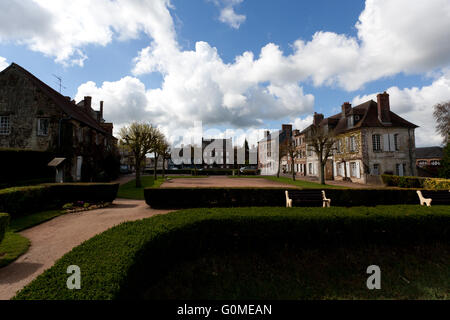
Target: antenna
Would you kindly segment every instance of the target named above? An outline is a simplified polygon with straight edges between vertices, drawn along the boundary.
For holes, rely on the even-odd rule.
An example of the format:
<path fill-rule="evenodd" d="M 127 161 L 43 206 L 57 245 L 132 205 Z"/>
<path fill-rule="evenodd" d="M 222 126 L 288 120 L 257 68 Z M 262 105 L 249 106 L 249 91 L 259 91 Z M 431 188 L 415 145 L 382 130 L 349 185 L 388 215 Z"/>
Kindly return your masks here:
<path fill-rule="evenodd" d="M 66 87 L 62 85 L 63 80 L 61 76 L 58 76 L 54 74 L 53 75 L 58 81 L 59 89 L 59 93 L 62 93 L 62 89 L 67 89 Z"/>

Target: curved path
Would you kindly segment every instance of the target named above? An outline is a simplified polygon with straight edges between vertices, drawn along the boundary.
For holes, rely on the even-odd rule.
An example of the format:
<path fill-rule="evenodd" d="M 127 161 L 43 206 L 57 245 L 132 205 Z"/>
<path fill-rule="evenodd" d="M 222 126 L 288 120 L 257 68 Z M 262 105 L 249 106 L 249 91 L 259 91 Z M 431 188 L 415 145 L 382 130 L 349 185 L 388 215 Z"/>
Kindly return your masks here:
<path fill-rule="evenodd" d="M 0 269 L 0 300 L 4 300 L 12 298 L 17 292 L 50 267 L 60 258 L 75 247 L 96 235 L 103 232 L 112 227 L 124 222 L 138 220 L 150 217 L 159 214 L 164 214 L 171 211 L 165 210 L 155 210 L 148 207 L 144 201 L 117 199 L 112 206 L 106 208 L 78 213 L 73 213 L 64 215 L 32 228 L 19 233 L 32 241 L 28 251 L 11 264 L 5 267 Z"/>

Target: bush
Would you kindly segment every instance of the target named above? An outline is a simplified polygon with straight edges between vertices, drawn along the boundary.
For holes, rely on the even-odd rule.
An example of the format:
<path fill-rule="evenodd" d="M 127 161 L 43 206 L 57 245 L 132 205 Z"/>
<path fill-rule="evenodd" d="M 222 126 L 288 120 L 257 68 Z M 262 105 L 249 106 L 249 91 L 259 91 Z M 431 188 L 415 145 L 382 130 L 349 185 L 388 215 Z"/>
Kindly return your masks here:
<path fill-rule="evenodd" d="M 29 285 L 19 292 L 15 299 L 61 300 L 66 299 L 100 300 L 109 299 L 133 299 L 136 292 L 161 278 L 162 274 L 184 260 L 197 258 L 207 254 L 221 254 L 225 252 L 239 252 L 265 250 L 269 246 L 283 247 L 287 244 L 302 247 L 365 246 L 379 244 L 392 244 L 409 245 L 440 242 L 447 243 L 450 239 L 450 207 L 441 207 L 398 206 L 394 207 L 360 208 L 292 208 L 201 209 L 176 212 L 135 222 L 124 223 L 90 239 L 64 256 Z M 66 290 L 67 267 L 74 264 L 79 266 L 83 273 L 82 290 Z"/>
<path fill-rule="evenodd" d="M 233 175 L 234 169 L 203 169 L 205 170 L 200 170 L 194 171 L 196 170 L 191 170 L 191 174 L 194 176 L 216 176 Z"/>
<path fill-rule="evenodd" d="M 95 202 L 111 202 L 116 198 L 119 186 L 119 184 L 79 183 L 74 184 L 45 184 L 40 186 L 12 188 L 0 190 L 0 211 L 9 213 L 12 217 L 34 213 L 40 211 L 55 209 L 60 207 L 65 204 L 81 200 Z"/>
<path fill-rule="evenodd" d="M 8 214 L 4 213 L 0 213 L 0 244 L 4 238 L 4 236 L 6 232 L 7 228 L 9 224 L 9 220 L 10 218 Z"/>
<path fill-rule="evenodd" d="M 450 190 L 450 179 L 436 179 L 428 178 L 430 179 L 426 179 L 424 184 L 424 188 L 434 190 L 444 189 L 445 190 Z"/>
<path fill-rule="evenodd" d="M 291 188 L 183 188 L 168 188 L 166 189 L 145 189 L 144 194 L 147 204 L 155 209 L 175 209 L 196 208 L 219 207 L 282 207 L 286 206 L 285 190 L 300 190 Z M 331 205 L 344 207 L 361 206 L 391 205 L 402 204 L 418 204 L 419 202 L 417 194 L 415 190 L 396 189 L 325 189 L 327 197 L 332 199 Z"/>
<path fill-rule="evenodd" d="M 254 176 L 259 175 L 261 174 L 261 170 L 259 169 L 246 169 L 244 170 L 242 171 L 244 172 L 240 172 L 240 170 L 238 170 L 238 174 L 243 175 L 247 175 L 249 176 L 256 175 Z"/>
<path fill-rule="evenodd" d="M 423 188 L 424 186 L 425 178 L 417 177 L 403 177 L 392 175 L 382 175 L 382 179 L 384 183 L 388 186 L 404 188 Z"/>

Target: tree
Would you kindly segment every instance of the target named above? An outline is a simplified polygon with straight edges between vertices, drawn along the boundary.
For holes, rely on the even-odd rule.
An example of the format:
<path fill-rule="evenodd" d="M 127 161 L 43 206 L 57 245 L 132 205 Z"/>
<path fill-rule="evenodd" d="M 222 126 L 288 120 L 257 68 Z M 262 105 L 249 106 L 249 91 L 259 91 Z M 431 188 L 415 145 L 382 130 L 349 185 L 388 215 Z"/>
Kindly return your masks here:
<path fill-rule="evenodd" d="M 162 174 L 163 180 L 165 177 L 165 166 L 166 160 L 170 159 L 171 155 L 171 150 L 170 145 L 165 138 L 160 142 L 159 147 L 159 153 L 162 158 L 163 161 L 162 166 Z"/>
<path fill-rule="evenodd" d="M 335 138 L 334 131 L 328 127 L 325 127 L 317 125 L 312 125 L 309 129 L 306 134 L 306 142 L 308 145 L 309 150 L 313 151 L 317 156 L 319 161 L 320 171 L 320 183 L 325 185 L 325 167 L 329 157 L 331 156 L 334 149 L 335 142 Z"/>
<path fill-rule="evenodd" d="M 291 164 L 292 176 L 293 181 L 297 180 L 296 179 L 295 174 L 295 158 L 297 158 L 300 153 L 300 151 L 298 151 L 294 143 L 294 141 L 295 140 L 291 139 L 287 142 L 286 147 L 286 153 L 291 160 Z"/>
<path fill-rule="evenodd" d="M 153 152 L 154 150 L 154 176 L 155 182 L 157 179 L 157 167 L 159 158 L 162 154 L 163 145 L 165 142 L 165 138 L 163 134 L 157 129 L 155 129 L 154 147 Z"/>
<path fill-rule="evenodd" d="M 128 127 L 124 127 L 121 129 L 119 134 L 121 138 L 122 145 L 126 146 L 133 155 L 134 157 L 136 173 L 136 187 L 138 188 L 142 187 L 141 178 L 141 172 L 143 164 L 145 163 L 146 155 L 154 151 L 157 144 L 157 139 L 159 131 L 150 124 L 144 123 L 134 122 Z"/>
<path fill-rule="evenodd" d="M 435 120 L 437 124 L 436 125 L 437 132 L 444 138 L 444 143 L 447 144 L 450 142 L 450 101 L 446 101 L 448 102 L 441 103 L 434 106 L 434 113 L 433 113 Z"/>
<path fill-rule="evenodd" d="M 439 171 L 439 177 L 443 178 L 448 179 L 450 178 L 450 143 L 447 143 L 447 145 L 444 149 L 444 153 L 442 162 L 441 163 L 441 167 Z"/>

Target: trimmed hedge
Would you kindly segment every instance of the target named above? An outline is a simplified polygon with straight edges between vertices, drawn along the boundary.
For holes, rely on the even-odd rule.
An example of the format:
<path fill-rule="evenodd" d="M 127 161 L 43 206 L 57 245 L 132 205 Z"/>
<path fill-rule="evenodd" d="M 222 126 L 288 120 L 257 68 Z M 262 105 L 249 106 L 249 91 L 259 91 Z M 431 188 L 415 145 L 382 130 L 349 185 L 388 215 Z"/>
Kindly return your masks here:
<path fill-rule="evenodd" d="M 145 189 L 144 194 L 147 204 L 154 209 L 175 209 L 196 208 L 219 207 L 282 207 L 286 206 L 285 190 L 300 190 L 295 188 L 168 188 L 166 189 Z M 331 206 L 338 206 L 346 207 L 361 206 L 393 205 L 406 204 L 419 204 L 419 200 L 417 195 L 416 190 L 398 189 L 325 189 L 327 197 L 331 199 Z M 320 192 L 320 190 L 315 189 L 315 191 Z"/>
<path fill-rule="evenodd" d="M 105 202 L 111 202 L 116 198 L 119 187 L 119 184 L 105 183 L 70 183 L 66 184 L 46 184 L 37 186 L 12 188 L 0 190 L 0 212 L 7 212 L 12 216 L 26 215 L 32 213 L 40 211 L 54 209 L 66 203 L 78 201 Z"/>
<path fill-rule="evenodd" d="M 233 173 L 234 171 L 236 175 L 237 174 L 235 169 L 203 169 L 205 170 L 200 170 L 194 171 L 196 170 L 191 170 L 191 174 L 194 176 L 216 176 L 233 175 Z"/>
<path fill-rule="evenodd" d="M 69 300 L 80 300 L 133 299 L 136 293 L 158 280 L 167 270 L 185 260 L 200 257 L 206 254 L 220 254 L 224 252 L 240 252 L 266 250 L 268 246 L 283 247 L 287 245 L 313 247 L 321 246 L 334 247 L 346 246 L 351 247 L 372 246 L 378 244 L 390 244 L 409 245 L 441 242 L 446 243 L 450 240 L 450 207 L 394 206 L 396 207 L 330 208 L 290 208 L 200 209 L 175 212 L 135 222 L 124 223 L 92 238 L 65 255 L 29 285 L 19 292 L 14 299 Z M 69 265 L 78 265 L 82 273 L 82 283 L 81 290 L 68 290 L 66 286 L 67 276 L 66 270 Z"/>
<path fill-rule="evenodd" d="M 8 214 L 4 213 L 0 213 L 0 244 L 4 238 L 4 236 L 6 232 L 6 230 L 9 224 L 9 220 L 10 218 Z"/>
<path fill-rule="evenodd" d="M 404 177 L 392 175 L 382 175 L 382 177 L 383 183 L 387 186 L 397 187 L 404 188 L 424 188 L 424 186 L 425 178 L 417 177 Z"/>
<path fill-rule="evenodd" d="M 435 189 L 440 190 L 438 189 L 450 190 L 450 179 L 433 179 L 427 178 L 424 183 L 424 187 L 427 189 Z"/>

